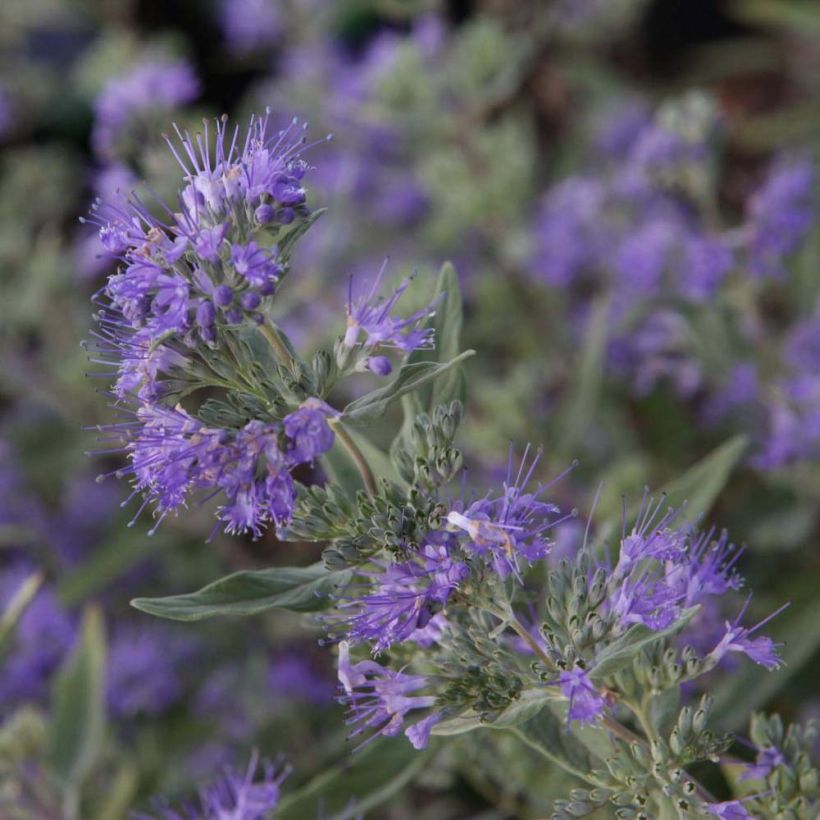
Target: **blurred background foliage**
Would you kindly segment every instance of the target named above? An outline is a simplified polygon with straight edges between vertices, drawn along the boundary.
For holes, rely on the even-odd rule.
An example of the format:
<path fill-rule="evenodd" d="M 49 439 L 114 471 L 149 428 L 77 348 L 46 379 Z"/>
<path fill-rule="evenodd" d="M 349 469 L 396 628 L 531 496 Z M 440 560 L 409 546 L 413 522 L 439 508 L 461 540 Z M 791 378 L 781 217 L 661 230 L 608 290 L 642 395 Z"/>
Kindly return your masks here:
<path fill-rule="evenodd" d="M 80 217 L 96 195 L 109 199 L 133 188 L 173 195 L 179 173 L 161 135 L 226 112 L 239 121 L 268 105 L 277 119 L 306 118 L 314 137 L 335 136 L 314 148 L 310 195 L 329 210 L 304 242 L 281 300 L 281 316 L 292 338 L 309 348 L 342 331 L 348 276 L 372 276 L 388 255 L 393 276 L 417 270 L 420 300 L 442 260 L 455 261 L 466 295 L 465 345 L 480 352 L 469 364 L 469 409 L 462 443 L 478 480 L 498 478 L 509 444 L 543 443 L 545 479 L 580 457 L 581 467 L 553 490 L 566 499 L 600 496 L 595 514 L 602 522 L 619 519 L 622 496 L 637 500 L 644 485 L 668 489 L 748 544 L 744 569 L 763 609 L 786 598 L 794 603 L 772 631 L 787 640 L 787 669 L 765 678 L 748 669 L 718 695 L 726 728 L 740 728 L 749 710 L 766 706 L 798 719 L 818 710 L 820 603 L 817 598 L 820 422 L 820 343 L 806 340 L 798 365 L 789 352 L 812 329 L 820 286 L 820 230 L 814 225 L 770 224 L 776 239 L 793 231 L 776 275 L 755 275 L 752 243 L 770 169 L 791 156 L 811 165 L 820 140 L 820 6 L 809 0 L 462 0 L 141 0 L 5 0 L 0 7 L 0 598 L 5 615 L 0 625 L 0 817 L 118 819 L 156 794 L 183 795 L 226 762 L 242 764 L 253 747 L 293 764 L 281 816 L 298 818 L 368 810 L 373 817 L 535 817 L 567 790 L 562 778 L 524 757 L 515 772 L 497 770 L 493 736 L 483 746 L 461 743 L 420 756 L 388 741 L 348 759 L 330 662 L 309 622 L 288 615 L 172 627 L 129 609 L 129 597 L 189 591 L 234 568 L 314 562 L 315 547 L 209 536 L 209 517 L 196 509 L 147 536 L 150 518 L 123 507 L 128 487 L 95 476 L 117 470 L 117 454 L 95 454 L 93 427 L 112 413 L 81 342 L 90 333 L 93 294 L 113 265 Z M 735 257 L 706 290 L 680 295 L 683 274 L 664 268 L 665 283 L 646 292 L 634 284 L 663 215 L 667 230 L 683 210 L 687 232 L 724 243 Z M 623 189 L 625 174 L 652 162 L 632 149 L 645 130 L 673 136 L 694 153 L 648 177 L 652 195 L 638 207 Z M 744 393 L 733 381 L 742 363 L 755 369 L 755 388 Z M 775 215 L 799 207 L 769 191 Z M 591 201 L 565 182 L 595 180 Z M 799 196 L 812 218 L 814 177 Z M 596 247 L 594 260 L 566 257 Z"/>

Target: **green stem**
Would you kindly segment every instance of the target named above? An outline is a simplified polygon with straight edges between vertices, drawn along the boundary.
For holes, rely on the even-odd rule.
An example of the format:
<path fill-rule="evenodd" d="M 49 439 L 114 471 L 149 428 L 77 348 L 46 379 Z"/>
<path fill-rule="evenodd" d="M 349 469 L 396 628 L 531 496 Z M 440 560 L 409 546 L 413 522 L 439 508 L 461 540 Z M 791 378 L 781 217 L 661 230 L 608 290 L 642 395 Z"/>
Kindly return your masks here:
<path fill-rule="evenodd" d="M 276 356 L 282 365 L 292 368 L 294 364 L 294 359 L 284 343 L 279 333 L 273 326 L 266 324 L 262 324 L 259 329 L 270 344 L 273 349 Z"/>
<path fill-rule="evenodd" d="M 597 787 L 602 785 L 599 781 L 591 777 L 589 773 L 576 768 L 559 756 L 550 754 L 543 746 L 530 740 L 523 732 L 514 727 L 506 729 L 527 746 L 532 749 L 538 752 L 546 759 L 583 781 Z"/>
<path fill-rule="evenodd" d="M 353 461 L 362 479 L 367 494 L 371 497 L 375 496 L 377 492 L 376 480 L 372 470 L 366 458 L 346 429 L 342 425 L 338 418 L 330 418 L 328 422 L 339 440 Z"/>

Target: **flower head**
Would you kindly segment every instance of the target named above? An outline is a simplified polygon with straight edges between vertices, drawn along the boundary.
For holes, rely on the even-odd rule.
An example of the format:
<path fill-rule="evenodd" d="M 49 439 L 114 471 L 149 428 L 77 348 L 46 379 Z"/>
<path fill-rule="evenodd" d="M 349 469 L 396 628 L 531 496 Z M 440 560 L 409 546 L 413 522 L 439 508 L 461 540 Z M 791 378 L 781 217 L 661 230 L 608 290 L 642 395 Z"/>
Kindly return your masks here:
<path fill-rule="evenodd" d="M 210 496 L 222 492 L 224 500 L 216 512 L 228 533 L 250 532 L 257 538 L 268 523 L 280 524 L 289 521 L 295 497 L 295 491 L 281 447 L 283 435 L 280 425 L 251 421 L 239 430 L 208 427 L 178 406 L 174 409 L 145 403 L 136 410 L 133 421 L 112 426 L 111 433 L 115 440 L 120 441 L 131 462 L 129 469 L 117 471 L 120 476 L 129 474 L 133 477 L 134 493 L 144 493 L 147 502 L 153 502 L 160 517 L 152 532 L 163 518 L 183 505 L 192 492 L 211 491 Z"/>
<path fill-rule="evenodd" d="M 353 294 L 354 281 L 350 279 L 347 315 L 347 327 L 343 341 L 345 347 L 352 348 L 361 343 L 364 348 L 377 349 L 382 347 L 395 348 L 407 353 L 420 348 L 430 348 L 434 344 L 433 329 L 422 325 L 434 313 L 435 301 L 403 319 L 392 315 L 394 308 L 410 285 L 411 279 L 404 280 L 388 298 L 378 296 L 378 291 L 386 266 L 386 260 L 367 294 L 355 300 Z"/>
<path fill-rule="evenodd" d="M 379 735 L 395 736 L 402 730 L 406 716 L 410 711 L 431 709 L 436 703 L 436 696 L 413 694 L 429 686 L 426 676 L 394 671 L 375 662 L 367 660 L 352 664 L 349 655 L 349 644 L 343 640 L 339 645 L 338 676 L 344 692 L 339 700 L 349 706 L 348 724 L 353 726 L 351 738 L 373 729 L 374 734 L 361 745 L 366 744 Z M 405 733 L 416 748 L 425 748 L 434 719 L 431 714 L 425 721 L 405 729 Z"/>
<path fill-rule="evenodd" d="M 561 520 L 556 518 L 559 508 L 555 505 L 541 500 L 540 496 L 549 485 L 537 487 L 532 493 L 526 489 L 541 458 L 540 452 L 528 463 L 529 447 L 525 452 L 518 469 L 514 471 L 511 455 L 502 492 L 496 497 L 488 496 L 471 504 L 462 512 L 454 509 L 448 513 L 447 522 L 453 527 L 466 533 L 466 547 L 476 555 L 485 557 L 500 575 L 518 574 L 518 562 L 522 559 L 530 562 L 546 557 L 552 544 L 545 534 Z"/>
<path fill-rule="evenodd" d="M 468 567 L 450 552 L 449 546 L 428 544 L 422 550 L 405 561 L 381 566 L 377 571 L 366 574 L 369 582 L 365 592 L 340 606 L 341 611 L 346 617 L 347 638 L 352 642 L 370 642 L 374 653 L 381 652 L 393 644 L 408 640 L 415 640 L 447 602 L 451 594 L 468 574 Z"/>
<path fill-rule="evenodd" d="M 301 407 L 284 418 L 283 425 L 288 441 L 285 455 L 288 463 L 310 463 L 333 446 L 334 434 L 328 422 L 328 418 L 336 413 L 327 404 L 316 398 L 310 398 L 303 403 Z"/>
<path fill-rule="evenodd" d="M 758 277 L 781 277 L 784 272 L 783 264 L 787 256 L 794 252 L 808 231 L 814 218 L 813 188 L 814 184 L 814 169 L 809 160 L 803 157 L 783 156 L 775 163 L 762 187 L 758 190 L 749 202 L 747 251 L 750 270 Z"/>
<path fill-rule="evenodd" d="M 570 670 L 561 672 L 557 681 L 562 693 L 569 701 L 567 720 L 568 728 L 571 721 L 578 721 L 582 723 L 594 723 L 600 718 L 603 712 L 605 701 L 591 681 L 585 671 L 578 666 Z"/>
<path fill-rule="evenodd" d="M 287 270 L 274 241 L 283 238 L 309 215 L 301 180 L 308 168 L 301 156 L 306 149 L 301 128 L 296 122 L 271 136 L 268 116 L 252 119 L 242 140 L 238 128 L 229 133 L 226 120 L 218 120 L 212 136 L 206 121 L 204 134 L 195 137 L 177 130 L 179 146 L 167 141 L 183 172 L 185 181 L 175 208 L 158 202 L 166 218 L 161 219 L 134 194 L 126 201 L 120 196 L 109 202 L 96 202 L 90 220 L 99 226 L 101 241 L 108 252 L 122 260 L 118 272 L 111 277 L 101 293 L 110 301 L 109 315 L 120 316 L 130 328 L 139 344 L 154 344 L 169 337 L 182 343 L 196 337 L 209 344 L 216 343 L 218 325 L 237 325 L 245 319 L 261 322 L 263 301 L 272 295 Z"/>
<path fill-rule="evenodd" d="M 122 627 L 116 631 L 110 644 L 107 678 L 107 698 L 110 710 L 117 718 L 131 718 L 141 715 L 157 715 L 169 708 L 179 699 L 183 692 L 181 673 L 182 666 L 196 655 L 196 646 L 190 639 L 165 627 L 140 625 Z"/>
<path fill-rule="evenodd" d="M 740 627 L 740 622 L 746 610 L 751 599 L 749 598 L 734 622 L 725 622 L 725 633 L 717 645 L 710 654 L 715 661 L 720 662 L 727 653 L 734 652 L 744 654 L 754 662 L 769 670 L 777 669 L 783 662 L 778 652 L 778 647 L 782 645 L 776 643 L 766 636 L 750 637 L 754 633 L 785 609 L 789 605 L 786 604 L 751 628 Z"/>

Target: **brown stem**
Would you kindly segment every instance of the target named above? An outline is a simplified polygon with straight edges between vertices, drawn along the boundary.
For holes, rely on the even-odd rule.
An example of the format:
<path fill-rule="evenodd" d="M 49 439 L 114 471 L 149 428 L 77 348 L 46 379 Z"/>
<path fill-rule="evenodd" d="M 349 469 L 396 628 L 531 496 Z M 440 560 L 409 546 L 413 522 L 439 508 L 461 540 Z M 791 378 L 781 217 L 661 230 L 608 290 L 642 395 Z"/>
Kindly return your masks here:
<path fill-rule="evenodd" d="M 375 478 L 371 468 L 365 456 L 342 424 L 337 418 L 331 418 L 328 422 L 338 438 L 355 464 L 363 482 L 366 491 L 370 497 L 375 496 L 377 491 Z"/>

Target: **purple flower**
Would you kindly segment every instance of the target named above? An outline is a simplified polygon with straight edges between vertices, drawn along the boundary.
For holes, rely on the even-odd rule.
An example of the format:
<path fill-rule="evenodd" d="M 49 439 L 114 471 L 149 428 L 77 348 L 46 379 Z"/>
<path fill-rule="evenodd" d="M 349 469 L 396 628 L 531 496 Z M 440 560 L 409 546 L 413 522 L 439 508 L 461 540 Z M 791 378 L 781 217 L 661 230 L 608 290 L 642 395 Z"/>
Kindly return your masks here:
<path fill-rule="evenodd" d="M 733 623 L 726 621 L 725 626 L 725 633 L 718 644 L 709 655 L 719 663 L 729 652 L 736 652 L 744 654 L 754 662 L 769 670 L 777 669 L 783 662 L 778 653 L 778 647 L 782 645 L 776 643 L 766 636 L 751 637 L 751 635 L 785 609 L 789 605 L 786 604 L 751 628 L 744 628 L 739 625 L 749 603 L 750 597 Z"/>
<path fill-rule="evenodd" d="M 723 820 L 742 820 L 751 816 L 742 805 L 742 801 L 735 800 L 707 805 L 707 811 L 711 814 Z"/>
<path fill-rule="evenodd" d="M 130 123 L 137 120 L 147 112 L 169 112 L 178 106 L 194 100 L 200 93 L 200 83 L 189 63 L 183 60 L 177 61 L 146 59 L 128 71 L 109 80 L 95 102 L 95 121 L 91 139 L 95 153 L 105 159 L 113 159 L 116 155 L 117 142 Z"/>
<path fill-rule="evenodd" d="M 719 388 L 712 393 L 704 410 L 704 417 L 708 422 L 713 424 L 724 418 L 733 410 L 742 407 L 748 408 L 759 397 L 760 387 L 756 364 L 742 361 L 735 364 Z"/>
<path fill-rule="evenodd" d="M 170 336 L 176 343 L 190 342 L 192 330 L 207 344 L 216 342 L 218 324 L 237 324 L 246 316 L 258 322 L 261 299 L 272 295 L 285 270 L 276 257 L 276 246 L 263 247 L 256 232 L 264 226 L 266 235 L 275 239 L 286 224 L 308 216 L 301 181 L 308 167 L 300 157 L 305 148 L 302 128 L 295 124 L 269 137 L 269 117 L 252 118 L 242 141 L 238 129 L 229 134 L 225 120 L 217 122 L 214 146 L 206 122 L 205 134 L 195 138 L 178 131 L 180 145 L 168 144 L 184 172 L 185 185 L 174 208 L 160 201 L 158 209 L 148 209 L 134 193 L 127 199 L 118 194 L 112 201 L 95 203 L 90 220 L 98 226 L 105 251 L 121 260 L 119 271 L 111 277 L 102 292 L 110 301 L 109 315 L 120 314 L 142 341 L 153 344 Z M 276 219 L 285 208 L 289 218 L 272 225 L 253 216 L 265 206 Z M 203 316 L 203 299 L 216 307 L 214 315 Z M 166 213 L 166 222 L 156 216 L 153 211 Z"/>
<path fill-rule="evenodd" d="M 606 187 L 598 179 L 579 177 L 568 179 L 551 190 L 543 200 L 535 226 L 535 247 L 530 266 L 535 275 L 558 287 L 567 286 L 599 263 L 600 256 L 607 244 L 605 237 L 606 227 L 603 214 L 606 198 Z"/>
<path fill-rule="evenodd" d="M 268 294 L 272 292 L 283 272 L 282 266 L 275 261 L 270 254 L 261 248 L 255 242 L 251 242 L 246 245 L 234 245 L 231 250 L 231 258 L 235 271 L 248 282 L 250 286 Z"/>
<path fill-rule="evenodd" d="M 332 702 L 333 686 L 326 676 L 319 674 L 303 653 L 294 651 L 278 655 L 271 661 L 267 679 L 269 688 L 275 698 L 281 698 L 284 706 L 288 708 L 293 701 L 304 702 L 319 706 Z"/>
<path fill-rule="evenodd" d="M 671 310 L 656 310 L 639 327 L 628 336 L 623 336 L 614 340 L 610 348 L 609 357 L 613 367 L 626 376 L 631 376 L 637 395 L 647 395 L 660 383 L 667 381 L 673 385 L 678 395 L 685 398 L 693 395 L 699 388 L 702 382 L 701 364 L 688 351 L 691 333 L 689 326 L 683 316 Z"/>
<path fill-rule="evenodd" d="M 764 184 L 749 201 L 747 250 L 751 272 L 757 277 L 779 277 L 785 274 L 783 265 L 786 258 L 797 249 L 808 231 L 814 218 L 813 188 L 814 184 L 814 170 L 810 161 L 804 157 L 784 156 L 774 163 Z"/>
<path fill-rule="evenodd" d="M 622 538 L 620 545 L 619 559 L 614 571 L 616 575 L 622 576 L 628 573 L 634 565 L 647 559 L 662 561 L 679 560 L 686 550 L 686 537 L 684 533 L 674 530 L 669 527 L 677 513 L 673 510 L 668 510 L 665 514 L 661 514 L 666 500 L 662 499 L 653 509 L 652 501 L 645 492 L 635 525 L 630 533 Z"/>
<path fill-rule="evenodd" d="M 467 548 L 476 555 L 486 557 L 500 575 L 519 574 L 518 563 L 521 558 L 530 562 L 546 557 L 552 542 L 544 535 L 561 520 L 554 517 L 560 512 L 556 505 L 541 501 L 539 497 L 549 485 L 537 487 L 534 492 L 527 492 L 526 488 L 541 458 L 540 452 L 527 464 L 529 448 L 527 448 L 516 473 L 513 473 L 512 454 L 508 466 L 502 494 L 494 498 L 489 496 L 473 503 L 463 512 L 452 510 L 448 513 L 447 520 L 449 524 L 467 534 Z"/>
<path fill-rule="evenodd" d="M 714 295 L 734 263 L 732 251 L 721 239 L 706 235 L 693 234 L 684 238 L 680 263 L 678 269 L 679 289 L 683 296 L 693 302 L 702 303 Z"/>
<path fill-rule="evenodd" d="M 338 676 L 344 692 L 339 700 L 349 707 L 348 725 L 352 725 L 351 738 L 370 730 L 374 732 L 359 748 L 380 735 L 395 736 L 403 729 L 406 715 L 411 711 L 431 709 L 436 703 L 436 696 L 412 694 L 427 687 L 430 681 L 423 675 L 414 675 L 394 671 L 368 659 L 355 664 L 350 663 L 348 642 L 342 641 L 339 646 Z M 435 721 L 432 714 L 420 723 L 405 729 L 405 734 L 417 749 L 425 748 L 429 739 L 429 733 Z"/>
<path fill-rule="evenodd" d="M 219 779 L 200 790 L 197 803 L 174 809 L 166 805 L 158 805 L 155 814 L 137 814 L 135 820 L 265 820 L 279 803 L 281 785 L 290 773 L 290 767 L 263 762 L 260 772 L 258 755 L 254 751 L 245 772 L 228 767 Z"/>
<path fill-rule="evenodd" d="M 289 520 L 295 497 L 294 487 L 279 446 L 280 427 L 253 420 L 239 430 L 209 428 L 179 407 L 173 409 L 147 404 L 137 408 L 134 421 L 112 426 L 110 433 L 116 441 L 122 441 L 131 463 L 130 469 L 117 471 L 118 475 L 133 475 L 134 494 L 142 493 L 147 497 L 134 519 L 150 501 L 154 503 L 160 517 L 150 532 L 154 532 L 164 517 L 184 504 L 190 493 L 199 490 L 209 490 L 211 495 L 221 491 L 226 499 L 216 512 L 228 533 L 250 532 L 257 538 L 269 522 L 280 524 Z"/>
<path fill-rule="evenodd" d="M 193 658 L 196 648 L 190 639 L 163 626 L 130 624 L 122 627 L 115 631 L 110 645 L 107 678 L 107 700 L 112 714 L 121 719 L 128 719 L 143 715 L 155 716 L 163 712 L 177 702 L 183 693 L 181 675 L 182 667 Z"/>
<path fill-rule="evenodd" d="M 589 679 L 587 673 L 578 666 L 571 670 L 560 673 L 558 681 L 562 694 L 570 701 L 567 716 L 567 727 L 574 720 L 584 723 L 594 723 L 601 717 L 606 702 Z"/>
<path fill-rule="evenodd" d="M 303 403 L 300 408 L 284 418 L 283 427 L 288 440 L 286 458 L 289 464 L 295 464 L 312 462 L 319 456 L 332 448 L 334 441 L 334 434 L 328 422 L 328 417 L 335 415 L 335 411 L 319 399 L 311 398 Z"/>
<path fill-rule="evenodd" d="M 614 252 L 613 266 L 618 286 L 626 288 L 630 295 L 650 296 L 658 292 L 662 277 L 670 262 L 674 245 L 678 238 L 678 227 L 672 220 L 657 218 L 638 226 L 625 236 Z"/>
<path fill-rule="evenodd" d="M 221 0 L 219 7 L 219 20 L 228 50 L 238 56 L 244 56 L 276 44 L 283 34 L 284 22 L 282 11 L 276 0 Z"/>
<path fill-rule="evenodd" d="M 397 303 L 410 285 L 410 279 L 405 279 L 389 298 L 377 297 L 377 292 L 386 267 L 386 261 L 374 281 L 367 295 L 354 302 L 353 291 L 353 279 L 350 280 L 347 316 L 347 328 L 344 338 L 345 347 L 352 348 L 361 342 L 365 348 L 394 347 L 406 353 L 421 348 L 430 348 L 434 345 L 433 328 L 423 327 L 424 321 L 434 314 L 434 302 L 404 319 L 399 319 L 391 314 Z"/>
<path fill-rule="evenodd" d="M 370 642 L 374 653 L 383 651 L 395 643 L 418 639 L 419 633 L 429 625 L 435 615 L 446 603 L 452 593 L 468 575 L 468 568 L 464 563 L 452 557 L 447 546 L 429 544 L 407 561 L 389 564 L 380 568 L 378 572 L 363 573 L 368 579 L 369 585 L 366 593 L 341 605 L 341 612 L 346 616 L 347 636 L 351 642 Z"/>
<path fill-rule="evenodd" d="M 21 702 L 45 702 L 52 676 L 70 649 L 75 637 L 75 620 L 61 605 L 54 589 L 49 584 L 40 588 L 23 613 L 16 627 L 13 640 L 3 661 L 3 668 L 0 677 L 0 710 L 3 714 Z M 0 578 L 0 613 L 5 610 L 22 585 L 32 574 L 31 569 L 22 565 L 16 565 L 4 570 Z"/>
<path fill-rule="evenodd" d="M 786 759 L 782 752 L 774 746 L 759 749 L 759 750 L 754 764 L 747 764 L 746 770 L 740 777 L 740 781 L 753 780 L 761 780 L 766 778 L 775 768 L 786 765 Z"/>

